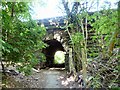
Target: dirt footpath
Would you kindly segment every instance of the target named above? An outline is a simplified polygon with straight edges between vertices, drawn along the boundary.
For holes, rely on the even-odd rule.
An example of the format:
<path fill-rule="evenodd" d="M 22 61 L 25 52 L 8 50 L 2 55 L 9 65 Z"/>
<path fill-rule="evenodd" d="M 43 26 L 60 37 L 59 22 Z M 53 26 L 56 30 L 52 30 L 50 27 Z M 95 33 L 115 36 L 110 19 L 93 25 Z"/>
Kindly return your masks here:
<path fill-rule="evenodd" d="M 10 88 L 66 88 L 64 87 L 66 86 L 62 85 L 61 80 L 61 78 L 63 78 L 65 74 L 65 70 L 63 70 L 59 68 L 58 69 L 50 68 L 51 69 L 46 70 L 48 69 L 42 69 L 44 70 L 36 71 L 34 68 L 32 72 L 33 72 L 32 75 L 28 76 L 25 76 L 21 74 L 15 75 L 7 75 L 7 79 L 8 83 L 7 87 Z"/>
<path fill-rule="evenodd" d="M 65 78 L 66 74 L 64 69 L 60 68 L 52 68 L 48 69 L 44 69 L 39 71 L 33 70 L 33 74 L 29 76 L 25 76 L 21 74 L 15 75 L 16 76 L 12 75 L 8 76 L 11 77 L 7 80 L 11 83 L 9 84 L 13 83 L 15 85 L 8 85 L 8 88 L 79 88 L 79 84 L 78 86 L 75 82 L 74 84 L 74 79 L 72 77 L 68 78 Z M 14 87 L 11 87 L 12 86 Z"/>
<path fill-rule="evenodd" d="M 25 78 L 25 79 L 22 81 L 26 83 L 27 82 L 29 88 L 65 88 L 64 85 L 62 85 L 60 77 L 64 77 L 65 73 L 64 69 L 63 71 L 52 69 L 48 69 L 50 70 L 42 70 L 38 73 L 34 73 L 34 74 L 30 76 Z"/>

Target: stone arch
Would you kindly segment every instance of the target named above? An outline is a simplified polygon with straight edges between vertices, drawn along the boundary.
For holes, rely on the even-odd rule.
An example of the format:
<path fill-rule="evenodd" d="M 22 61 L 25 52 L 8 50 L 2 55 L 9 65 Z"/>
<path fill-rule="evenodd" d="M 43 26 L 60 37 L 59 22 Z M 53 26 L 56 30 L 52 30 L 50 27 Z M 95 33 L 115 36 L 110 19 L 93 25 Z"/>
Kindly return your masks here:
<path fill-rule="evenodd" d="M 65 52 L 65 50 L 62 44 L 62 43 L 55 39 L 50 39 L 52 40 L 44 40 L 44 43 L 48 44 L 48 48 L 47 46 L 43 51 L 44 55 L 45 53 L 46 59 L 46 66 L 51 67 L 53 67 L 55 65 L 54 62 L 54 56 L 56 51 L 61 51 Z"/>

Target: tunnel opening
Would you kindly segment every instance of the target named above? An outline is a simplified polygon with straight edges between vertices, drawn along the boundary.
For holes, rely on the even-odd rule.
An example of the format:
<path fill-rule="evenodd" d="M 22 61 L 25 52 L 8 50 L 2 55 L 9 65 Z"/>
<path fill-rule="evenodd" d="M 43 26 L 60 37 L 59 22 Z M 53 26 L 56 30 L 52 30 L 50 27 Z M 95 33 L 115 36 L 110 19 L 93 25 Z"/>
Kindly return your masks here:
<path fill-rule="evenodd" d="M 45 43 L 49 46 L 47 47 L 43 50 L 44 55 L 45 53 L 46 59 L 46 66 L 50 68 L 54 67 L 55 68 L 64 68 L 65 66 L 65 50 L 62 44 L 60 43 L 62 42 L 57 41 L 59 40 L 54 39 L 50 40 L 45 40 L 44 43 Z"/>

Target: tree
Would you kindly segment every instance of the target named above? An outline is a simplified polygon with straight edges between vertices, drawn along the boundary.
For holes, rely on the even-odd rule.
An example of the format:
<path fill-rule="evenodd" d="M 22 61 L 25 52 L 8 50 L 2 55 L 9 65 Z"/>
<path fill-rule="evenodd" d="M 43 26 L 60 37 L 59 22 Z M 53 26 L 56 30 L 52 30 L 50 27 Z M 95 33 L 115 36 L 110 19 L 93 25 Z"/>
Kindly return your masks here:
<path fill-rule="evenodd" d="M 88 7 L 86 0 L 82 0 L 85 2 L 83 4 L 79 4 L 80 9 L 75 9 L 77 10 L 79 10 L 78 13 L 71 14 L 68 4 L 70 2 L 66 2 L 63 0 L 64 2 L 64 4 L 63 4 L 66 11 L 68 17 L 68 21 L 66 25 L 68 34 L 71 42 L 71 47 L 73 48 L 74 56 L 76 56 L 74 61 L 73 63 L 77 62 L 76 63 L 78 71 L 77 74 L 82 68 L 82 74 L 84 83 L 84 87 L 113 87 L 114 83 L 117 87 L 118 84 L 116 79 L 119 77 L 117 63 L 118 65 L 118 59 L 119 55 L 115 53 L 112 54 L 114 48 L 116 47 L 117 43 L 117 37 L 119 33 L 120 30 L 117 27 L 118 24 L 116 23 L 118 19 L 118 13 L 116 9 L 111 9 L 110 7 L 107 9 L 103 8 L 103 10 L 97 11 L 93 13 L 90 13 L 89 10 L 90 7 Z M 94 56 L 95 51 L 92 49 L 89 50 L 89 42 L 91 42 L 93 47 L 98 50 L 96 55 Z M 93 36 L 90 36 L 91 32 L 90 34 L 91 31 L 93 34 Z M 106 78 L 110 76 L 113 79 Z M 74 5 L 73 8 L 70 10 L 73 10 L 74 9 Z M 88 76 L 89 73 L 92 76 Z M 80 68 L 79 70 L 80 66 L 82 66 L 81 69 Z M 113 78 L 112 75 L 115 75 Z M 108 71 L 109 73 L 108 75 L 107 73 Z M 100 3 L 98 2 L 97 2 L 98 4 Z M 78 5 L 77 3 L 76 7 Z M 88 26 L 90 25 L 91 27 Z M 113 65 L 114 62 L 114 67 Z M 90 55 L 91 53 L 91 57 Z M 89 59 L 88 57 L 89 55 Z"/>
<path fill-rule="evenodd" d="M 40 50 L 42 51 L 42 48 L 45 48 L 45 44 L 42 42 L 42 38 L 45 34 L 46 31 L 44 27 L 40 26 L 37 25 L 37 22 L 32 20 L 29 11 L 29 7 L 28 3 L 24 2 L 2 2 L 2 41 L 1 39 L 2 45 L 2 57 L 3 61 L 8 62 L 6 63 L 10 62 L 9 63 L 8 65 L 13 64 L 13 65 L 17 65 L 19 71 L 21 71 L 25 72 L 26 76 L 28 74 L 30 74 L 31 68 L 39 61 L 37 57 L 35 55 L 35 51 Z M 18 63 L 22 63 L 20 65 L 16 64 Z M 41 55 L 41 52 L 40 53 Z"/>
<path fill-rule="evenodd" d="M 80 67 L 82 67 L 82 71 L 84 84 L 84 87 L 86 87 L 87 81 L 87 68 L 86 70 L 87 62 L 87 22 L 84 22 L 84 19 L 87 20 L 87 14 L 86 9 L 82 8 L 79 9 L 83 10 L 82 14 L 81 15 L 76 12 L 78 12 L 78 8 L 80 5 L 80 3 L 78 2 L 74 2 L 71 12 L 70 13 L 70 9 L 68 7 L 68 2 L 66 2 L 63 0 L 63 4 L 68 17 L 68 21 L 67 26 L 68 28 L 69 26 L 71 30 L 70 30 L 67 28 L 67 31 L 70 38 L 71 44 L 72 49 L 73 47 L 73 53 L 74 51 L 76 55 L 75 56 L 77 57 L 73 62 L 72 58 L 68 61 L 70 61 L 69 65 L 70 63 L 70 68 L 75 74 L 76 75 L 76 70 L 74 69 L 75 67 L 76 66 L 72 63 L 76 62 L 77 69 L 76 67 L 77 71 L 78 70 L 77 72 L 80 72 Z M 85 24 L 85 28 L 84 26 Z"/>

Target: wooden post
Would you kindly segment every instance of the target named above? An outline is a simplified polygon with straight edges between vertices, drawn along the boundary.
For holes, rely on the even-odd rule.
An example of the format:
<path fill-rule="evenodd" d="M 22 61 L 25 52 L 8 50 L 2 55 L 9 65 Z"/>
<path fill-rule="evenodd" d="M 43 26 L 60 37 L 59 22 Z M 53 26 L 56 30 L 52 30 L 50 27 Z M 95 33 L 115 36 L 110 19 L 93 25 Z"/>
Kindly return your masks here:
<path fill-rule="evenodd" d="M 68 51 L 65 55 L 65 68 L 68 73 L 69 71 L 69 55 Z"/>
<path fill-rule="evenodd" d="M 69 63 L 70 73 L 74 72 L 72 73 L 76 74 L 76 70 L 75 69 L 73 60 L 72 55 L 72 48 L 69 48 Z"/>

